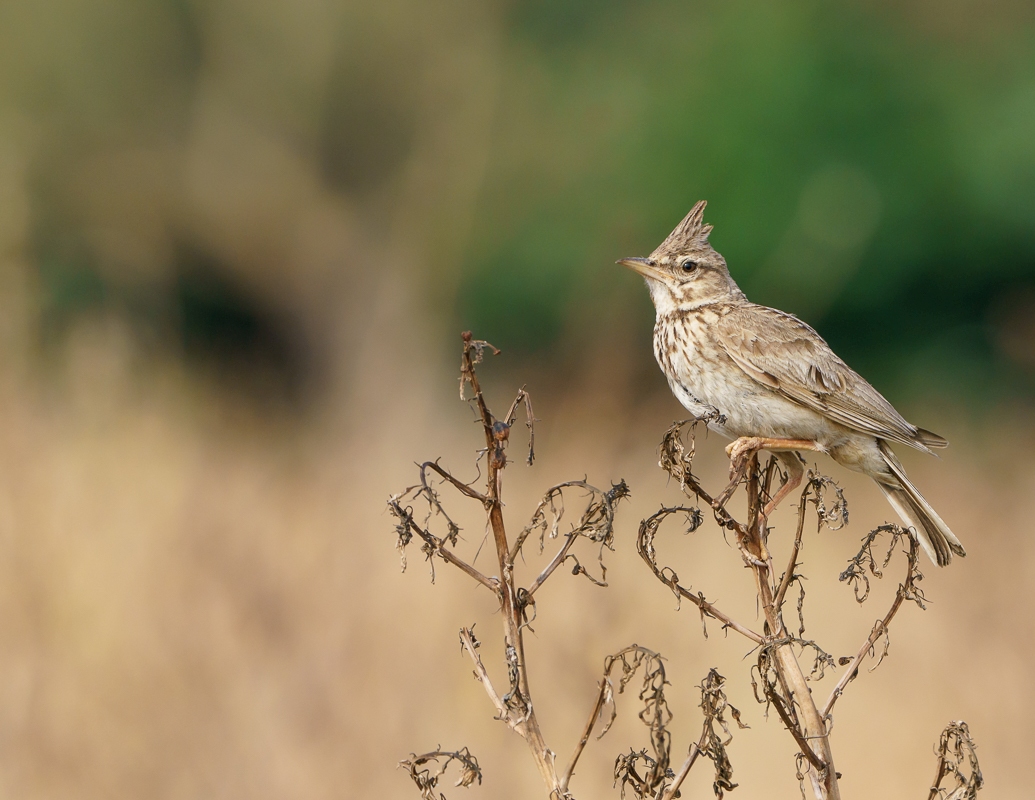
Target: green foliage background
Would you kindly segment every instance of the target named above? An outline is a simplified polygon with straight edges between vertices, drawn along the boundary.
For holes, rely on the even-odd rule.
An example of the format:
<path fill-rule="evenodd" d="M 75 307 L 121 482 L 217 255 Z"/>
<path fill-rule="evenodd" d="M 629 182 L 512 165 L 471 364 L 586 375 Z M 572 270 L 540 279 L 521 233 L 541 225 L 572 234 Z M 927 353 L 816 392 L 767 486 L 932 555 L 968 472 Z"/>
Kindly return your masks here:
<path fill-rule="evenodd" d="M 633 293 L 610 266 L 616 257 L 649 253 L 697 199 L 708 198 L 714 243 L 751 299 L 794 311 L 815 325 L 857 369 L 902 392 L 924 387 L 980 401 L 1001 390 L 1031 393 L 1033 291 L 1035 284 L 1035 36 L 1030 9 L 1016 6 L 793 2 L 568 2 L 516 3 L 507 15 L 501 109 L 458 307 L 458 316 L 502 345 L 537 351 L 554 346 L 574 308 L 588 302 L 603 319 L 627 303 L 643 325 L 651 312 L 643 292 Z"/>

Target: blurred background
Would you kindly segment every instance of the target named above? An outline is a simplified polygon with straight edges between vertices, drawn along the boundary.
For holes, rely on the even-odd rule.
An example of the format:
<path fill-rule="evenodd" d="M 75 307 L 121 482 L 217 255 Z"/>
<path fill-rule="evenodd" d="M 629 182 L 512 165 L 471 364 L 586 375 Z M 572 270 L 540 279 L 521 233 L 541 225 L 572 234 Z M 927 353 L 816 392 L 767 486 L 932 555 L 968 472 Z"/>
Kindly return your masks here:
<path fill-rule="evenodd" d="M 698 199 L 706 198 L 714 243 L 751 299 L 802 315 L 909 417 L 953 441 L 941 460 L 904 456 L 908 469 L 971 552 L 944 571 L 926 565 L 929 610 L 904 609 L 886 663 L 854 684 L 839 705 L 833 742 L 846 796 L 923 797 L 934 769 L 933 746 L 949 718 L 970 722 L 992 797 L 1028 796 L 1033 653 L 1035 368 L 1035 6 L 1022 0 L 818 3 L 541 0 L 347 3 L 328 0 L 40 0 L 0 4 L 0 792 L 13 797 L 416 797 L 396 762 L 411 752 L 468 745 L 486 768 L 483 787 L 446 791 L 450 798 L 542 796 L 524 745 L 498 723 L 457 647 L 457 628 L 476 622 L 498 681 L 498 620 L 487 594 L 440 566 L 434 587 L 416 547 L 402 575 L 384 500 L 415 480 L 414 460 L 434 459 L 470 478 L 479 433 L 456 393 L 460 330 L 470 328 L 505 351 L 482 370 L 497 412 L 527 383 L 539 418 L 537 466 L 513 465 L 506 490 L 511 529 L 518 530 L 547 486 L 562 479 L 629 480 L 634 499 L 622 508 L 607 590 L 559 574 L 543 592 L 528 658 L 547 741 L 565 760 L 589 709 L 604 656 L 634 641 L 668 655 L 677 752 L 699 731 L 696 684 L 717 665 L 750 726 L 729 747 L 742 797 L 798 798 L 790 738 L 751 698 L 745 642 L 700 634 L 700 620 L 651 578 L 632 548 L 637 521 L 680 496 L 656 467 L 656 442 L 681 412 L 650 355 L 653 311 L 642 282 L 612 262 L 651 251 Z M 852 526 L 806 542 L 809 632 L 838 656 L 855 652 L 881 609 L 857 606 L 835 578 L 868 528 L 894 516 L 873 486 L 822 463 L 849 490 Z M 738 554 L 712 529 L 666 545 L 681 577 L 751 622 L 756 616 Z M 648 743 L 629 706 L 611 734 L 588 748 L 573 786 L 578 797 L 610 797 L 614 755 Z M 701 474 L 718 484 L 725 469 L 718 440 L 701 442 Z M 471 558 L 483 535 L 476 509 L 457 510 Z M 686 796 L 711 796 L 705 764 L 694 771 Z M 898 579 L 890 576 L 872 604 L 886 603 Z"/>

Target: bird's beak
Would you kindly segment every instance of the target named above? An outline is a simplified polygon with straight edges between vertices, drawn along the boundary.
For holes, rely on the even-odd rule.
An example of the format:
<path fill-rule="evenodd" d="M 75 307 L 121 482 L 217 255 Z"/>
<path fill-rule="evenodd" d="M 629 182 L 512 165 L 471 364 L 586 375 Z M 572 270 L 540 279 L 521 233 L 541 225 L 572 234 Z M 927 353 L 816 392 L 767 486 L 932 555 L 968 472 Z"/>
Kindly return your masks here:
<path fill-rule="evenodd" d="M 619 259 L 616 263 L 627 267 L 648 278 L 664 282 L 667 278 L 666 273 L 659 269 L 655 261 L 648 258 L 634 257 Z"/>

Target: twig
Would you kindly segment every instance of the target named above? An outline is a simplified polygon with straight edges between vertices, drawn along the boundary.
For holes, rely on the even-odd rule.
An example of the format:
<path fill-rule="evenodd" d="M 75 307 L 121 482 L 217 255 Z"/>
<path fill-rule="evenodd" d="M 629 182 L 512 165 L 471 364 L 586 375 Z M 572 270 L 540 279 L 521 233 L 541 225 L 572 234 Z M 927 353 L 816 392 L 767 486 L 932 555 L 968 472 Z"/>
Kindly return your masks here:
<path fill-rule="evenodd" d="M 565 540 L 562 546 L 544 569 L 527 590 L 527 596 L 531 597 L 545 582 L 563 562 L 567 556 L 570 549 L 578 537 L 574 532 L 566 535 Z"/>
<path fill-rule="evenodd" d="M 421 471 L 422 485 L 428 488 L 426 481 L 426 470 L 430 469 L 434 471 L 456 488 L 463 494 L 471 498 L 476 499 L 482 502 L 489 502 L 487 497 L 470 486 L 458 480 L 447 471 L 443 469 L 435 462 L 426 462 L 419 465 Z"/>
<path fill-rule="evenodd" d="M 498 355 L 501 351 L 487 342 L 473 339 L 472 335 L 469 331 L 462 334 L 463 345 L 460 384 L 460 396 L 462 400 L 466 399 L 464 393 L 464 384 L 470 384 L 475 394 L 474 398 L 477 404 L 481 420 L 487 432 L 487 444 L 491 449 L 492 443 L 492 438 L 490 430 L 493 419 L 485 402 L 475 370 L 474 365 L 482 360 L 484 349 L 491 349 L 494 355 Z"/>
<path fill-rule="evenodd" d="M 664 507 L 653 515 L 640 523 L 637 539 L 637 551 L 658 579 L 680 597 L 688 600 L 698 607 L 703 613 L 721 622 L 724 626 L 736 631 L 757 644 L 762 644 L 767 640 L 762 635 L 737 622 L 703 597 L 700 593 L 694 594 L 679 584 L 678 576 L 671 568 L 658 566 L 653 541 L 662 521 L 671 514 L 681 512 L 696 514 L 699 520 L 699 509 L 680 506 L 671 508 Z"/>
<path fill-rule="evenodd" d="M 792 712 L 795 706 L 801 711 L 801 729 L 794 725 L 788 726 L 801 751 L 816 768 L 818 773 L 813 782 L 814 790 L 822 800 L 839 800 L 840 795 L 825 721 L 818 711 L 803 672 L 794 654 L 792 641 L 785 639 L 772 640 L 773 664 L 779 678 L 786 707 L 783 711 Z M 766 563 L 754 567 L 758 595 L 771 632 L 775 637 L 784 637 L 783 623 L 772 594 L 771 571 Z M 762 562 L 764 553 L 763 530 L 766 520 L 756 513 L 757 524 L 748 527 L 750 547 L 757 548 L 757 556 Z M 757 483 L 757 466 L 749 472 L 751 483 Z M 785 723 L 790 719 L 792 713 L 787 713 Z M 757 455 L 751 457 L 757 465 Z M 780 703 L 776 709 L 781 712 Z"/>
<path fill-rule="evenodd" d="M 560 778 L 560 787 L 562 791 L 566 791 L 571 778 L 574 773 L 575 767 L 591 735 L 597 719 L 603 707 L 607 695 L 610 689 L 607 676 L 598 683 L 599 690 L 590 714 L 568 763 Z"/>
<path fill-rule="evenodd" d="M 892 526 L 896 531 L 889 549 L 889 556 L 899 538 L 900 530 L 909 544 L 907 552 L 906 578 L 899 586 L 889 609 L 882 619 L 877 621 L 863 645 L 849 663 L 848 667 L 835 686 L 823 707 L 822 714 L 825 719 L 830 714 L 837 700 L 843 693 L 848 684 L 857 676 L 860 664 L 867 653 L 871 652 L 882 634 L 886 635 L 888 627 L 906 599 L 911 599 L 922 604 L 915 582 L 920 576 L 917 567 L 918 548 L 914 539 L 906 532 L 896 526 Z M 860 560 L 873 540 L 875 534 L 886 530 L 883 526 L 867 536 L 863 549 L 853 562 Z M 848 574 L 849 570 L 842 574 L 842 580 Z"/>
<path fill-rule="evenodd" d="M 500 500 L 502 472 L 506 465 L 505 449 L 509 438 L 509 425 L 496 421 L 486 404 L 478 379 L 475 367 L 486 347 L 497 353 L 497 349 L 466 332 L 462 335 L 463 347 L 460 383 L 462 396 L 465 383 L 470 384 L 475 396 L 488 450 L 485 502 L 499 565 L 500 595 L 505 650 L 512 673 L 512 689 L 508 696 L 510 708 L 521 707 L 522 715 L 519 731 L 525 739 L 545 784 L 551 793 L 557 793 L 558 779 L 552 751 L 546 745 L 531 700 L 522 632 L 522 605 L 518 602 L 513 573 L 514 563 L 510 553 Z"/>
<path fill-rule="evenodd" d="M 416 524 L 411 512 L 399 503 L 397 497 L 392 497 L 389 502 L 390 511 L 400 520 L 400 525 L 410 532 L 420 537 L 426 544 L 428 556 L 438 555 L 451 564 L 457 567 L 479 583 L 498 595 L 500 588 L 498 579 L 488 577 L 461 559 L 445 546 L 445 541 L 435 536 L 420 526 Z"/>
<path fill-rule="evenodd" d="M 701 685 L 701 707 L 704 717 L 701 736 L 698 742 L 692 745 L 685 761 L 660 799 L 671 800 L 676 797 L 683 782 L 699 756 L 703 755 L 712 761 L 715 767 L 715 777 L 713 781 L 713 789 L 718 800 L 722 799 L 724 791 L 736 788 L 737 784 L 732 782 L 732 768 L 724 747 L 733 739 L 724 715 L 727 709 L 740 728 L 748 727 L 741 722 L 739 710 L 729 704 L 724 692 L 725 679 L 713 668 Z M 715 728 L 717 722 L 726 737 L 721 738 Z"/>
<path fill-rule="evenodd" d="M 463 647 L 474 663 L 476 678 L 479 680 L 496 709 L 498 714 L 497 718 L 505 722 L 512 728 L 517 728 L 511 719 L 507 708 L 493 686 L 479 654 L 477 650 L 480 645 L 473 633 L 473 629 L 461 628 L 459 636 Z"/>
<path fill-rule="evenodd" d="M 790 555 L 787 566 L 781 579 L 774 601 L 777 608 L 782 609 L 786 593 L 794 577 L 797 560 L 801 546 L 809 487 L 808 485 L 800 496 L 798 511 L 798 521 Z"/>
<path fill-rule="evenodd" d="M 622 692 L 640 666 L 644 665 L 643 687 L 639 698 L 645 701 L 645 709 L 639 716 L 651 729 L 652 744 L 655 750 L 654 771 L 653 781 L 662 780 L 668 760 L 667 746 L 670 738 L 665 727 L 671 717 L 664 694 L 664 687 L 667 683 L 662 656 L 655 651 L 633 644 L 606 658 L 603 676 L 598 685 L 598 693 L 589 716 L 567 766 L 561 776 L 560 789 L 566 791 L 578 761 L 606 704 L 612 703 L 612 715 L 597 738 L 602 738 L 609 730 L 616 717 L 614 705 L 614 689 L 610 676 L 615 666 L 621 666 L 622 670 L 618 692 Z"/>
<path fill-rule="evenodd" d="M 687 757 L 684 761 L 669 787 L 667 788 L 662 796 L 662 800 L 672 800 L 678 796 L 679 790 L 697 759 L 702 752 L 707 742 L 709 735 L 709 727 L 706 725 L 698 742 L 692 744 Z"/>
<path fill-rule="evenodd" d="M 532 408 L 530 395 L 522 387 L 519 391 L 509 410 L 504 418 L 508 426 L 512 427 L 516 420 L 515 413 L 519 404 L 523 402 L 526 414 L 526 425 L 529 430 L 529 446 L 526 464 L 530 466 L 533 464 L 535 456 L 534 449 L 534 424 L 535 420 Z"/>
<path fill-rule="evenodd" d="M 784 699 L 774 691 L 770 696 L 771 700 L 786 728 L 791 734 L 802 753 L 813 766 L 822 773 L 827 767 L 812 748 L 789 713 L 784 704 Z"/>
<path fill-rule="evenodd" d="M 616 665 L 621 665 L 622 672 L 617 692 L 622 693 L 640 666 L 644 667 L 643 680 L 639 698 L 645 704 L 638 717 L 649 728 L 652 756 L 644 749 L 617 757 L 615 767 L 615 781 L 621 783 L 623 797 L 627 786 L 631 787 L 638 798 L 652 798 L 659 794 L 672 774 L 669 768 L 671 749 L 671 735 L 667 727 L 672 718 L 664 692 L 667 682 L 664 662 L 660 654 L 638 645 L 632 645 L 605 659 L 604 682 L 610 688 L 609 674 Z M 604 699 L 612 698 L 612 713 L 600 736 L 606 735 L 618 712 L 613 704 L 613 694 L 609 693 Z M 637 765 L 642 760 L 649 769 L 641 775 Z"/>

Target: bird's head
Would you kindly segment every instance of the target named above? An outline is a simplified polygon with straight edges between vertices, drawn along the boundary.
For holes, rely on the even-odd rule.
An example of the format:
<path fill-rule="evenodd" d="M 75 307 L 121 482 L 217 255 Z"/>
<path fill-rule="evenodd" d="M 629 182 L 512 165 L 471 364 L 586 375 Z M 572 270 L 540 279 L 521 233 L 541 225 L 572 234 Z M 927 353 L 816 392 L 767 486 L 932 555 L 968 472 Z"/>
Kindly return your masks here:
<path fill-rule="evenodd" d="M 641 274 L 645 279 L 653 301 L 659 314 L 680 310 L 687 310 L 710 303 L 746 299 L 730 275 L 725 260 L 707 241 L 713 226 L 701 224 L 706 201 L 699 201 L 667 238 L 646 258 L 624 258 L 617 262 Z"/>

